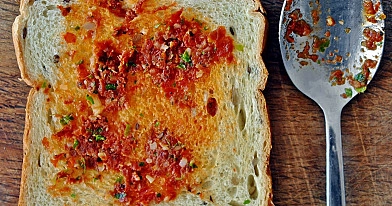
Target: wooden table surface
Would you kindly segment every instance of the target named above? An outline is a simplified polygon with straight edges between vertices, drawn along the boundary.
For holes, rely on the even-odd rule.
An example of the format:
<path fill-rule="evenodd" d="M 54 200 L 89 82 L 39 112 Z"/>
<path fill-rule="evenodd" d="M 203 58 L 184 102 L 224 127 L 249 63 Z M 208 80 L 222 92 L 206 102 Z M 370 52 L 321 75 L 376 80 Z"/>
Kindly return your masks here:
<path fill-rule="evenodd" d="M 325 141 L 324 118 L 322 112 L 316 104 L 298 91 L 293 85 L 284 69 L 280 55 L 278 40 L 278 21 L 283 0 L 264 0 L 262 5 L 266 8 L 269 25 L 269 36 L 264 58 L 270 74 L 265 94 L 269 108 L 272 132 L 271 170 L 273 182 L 274 200 L 275 205 L 325 205 Z M 392 205 L 392 64 L 392 43 L 391 18 L 386 19 L 386 40 L 384 54 L 379 70 L 365 93 L 354 98 L 344 109 L 342 115 L 342 130 L 346 193 L 348 205 Z M 30 88 L 23 82 L 19 81 L 20 75 L 16 61 L 11 35 L 11 26 L 14 19 L 18 14 L 18 3 L 13 0 L 0 0 L 0 205 L 16 205 L 18 200 L 22 160 L 22 143 L 26 98 Z M 383 4 L 386 15 L 392 14 L 392 1 L 384 0 Z"/>

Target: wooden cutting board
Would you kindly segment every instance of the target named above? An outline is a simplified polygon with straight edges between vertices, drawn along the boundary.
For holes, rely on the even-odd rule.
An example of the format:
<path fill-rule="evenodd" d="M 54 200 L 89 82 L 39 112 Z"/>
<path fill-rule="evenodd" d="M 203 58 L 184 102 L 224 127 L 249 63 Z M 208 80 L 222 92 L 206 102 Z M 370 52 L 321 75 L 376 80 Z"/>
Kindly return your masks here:
<path fill-rule="evenodd" d="M 264 58 L 270 74 L 265 94 L 269 108 L 271 123 L 273 147 L 271 154 L 271 171 L 273 179 L 274 201 L 275 205 L 325 205 L 325 142 L 324 119 L 322 112 L 317 105 L 298 91 L 290 81 L 284 69 L 280 55 L 278 39 L 278 21 L 283 0 L 264 0 L 263 4 L 266 10 L 269 23 L 268 43 L 264 54 Z M 386 39 L 384 56 L 377 74 L 365 94 L 360 95 L 347 105 L 342 114 L 342 132 L 344 155 L 346 193 L 348 205 L 392 205 L 392 68 L 392 15 L 392 1 L 384 0 L 383 5 L 387 17 L 386 24 Z M 14 19 L 18 14 L 18 4 L 12 0 L 0 0 L 0 205 L 16 205 L 18 200 L 23 151 L 22 144 L 26 98 L 30 88 L 19 80 L 20 76 L 14 52 L 11 35 L 11 26 Z"/>

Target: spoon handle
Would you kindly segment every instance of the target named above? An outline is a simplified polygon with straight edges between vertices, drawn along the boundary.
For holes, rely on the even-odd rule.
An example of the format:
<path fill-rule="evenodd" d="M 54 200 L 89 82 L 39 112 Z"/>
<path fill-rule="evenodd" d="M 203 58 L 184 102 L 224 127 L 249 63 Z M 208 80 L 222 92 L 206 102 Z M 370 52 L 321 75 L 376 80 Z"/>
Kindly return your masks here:
<path fill-rule="evenodd" d="M 346 206 L 345 199 L 344 174 L 343 165 L 342 147 L 341 136 L 341 110 L 337 110 L 330 112 L 325 112 L 326 132 L 326 192 L 327 206 Z"/>

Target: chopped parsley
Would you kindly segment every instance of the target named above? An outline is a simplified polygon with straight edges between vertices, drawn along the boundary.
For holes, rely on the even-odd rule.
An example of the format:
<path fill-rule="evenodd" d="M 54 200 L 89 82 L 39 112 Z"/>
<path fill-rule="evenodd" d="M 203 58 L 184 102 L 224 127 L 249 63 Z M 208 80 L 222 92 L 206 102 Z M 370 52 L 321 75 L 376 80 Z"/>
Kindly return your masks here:
<path fill-rule="evenodd" d="M 351 98 L 352 96 L 352 89 L 350 88 L 345 88 L 345 93 L 346 97 Z"/>
<path fill-rule="evenodd" d="M 92 97 L 87 94 L 86 97 L 87 101 L 91 103 L 92 104 L 94 104 L 94 101 Z"/>
<path fill-rule="evenodd" d="M 139 162 L 139 165 L 140 167 L 145 166 L 145 162 Z"/>
<path fill-rule="evenodd" d="M 105 90 L 116 90 L 117 89 L 117 85 L 116 84 L 108 83 L 110 84 L 106 84 L 105 88 L 107 89 Z"/>
<path fill-rule="evenodd" d="M 250 204 L 251 201 L 248 199 L 243 202 L 244 205 L 249 204 Z"/>
<path fill-rule="evenodd" d="M 244 45 L 240 44 L 236 44 L 235 47 L 235 49 L 242 52 L 243 50 L 244 52 Z"/>
<path fill-rule="evenodd" d="M 130 133 L 131 126 L 128 124 L 127 124 L 124 132 L 124 136 L 128 136 Z"/>
<path fill-rule="evenodd" d="M 330 43 L 330 41 L 328 38 L 327 40 L 322 42 L 319 48 L 320 53 L 321 52 L 325 52 L 326 48 L 329 47 Z"/>
<path fill-rule="evenodd" d="M 161 122 L 157 121 L 156 120 L 155 127 L 157 127 L 161 124 L 159 123 Z"/>
<path fill-rule="evenodd" d="M 68 123 L 74 119 L 72 115 L 67 115 L 65 116 L 60 119 L 60 123 L 63 125 L 65 125 L 70 124 Z"/>
<path fill-rule="evenodd" d="M 93 137 L 95 137 L 95 140 L 98 141 L 102 141 L 106 140 L 106 137 L 102 136 L 104 135 L 98 134 L 93 134 Z"/>
<path fill-rule="evenodd" d="M 76 149 L 79 145 L 80 144 L 78 140 L 76 138 L 73 143 L 73 149 Z"/>
<path fill-rule="evenodd" d="M 119 178 L 118 176 L 115 182 L 121 184 L 125 183 L 124 182 L 124 177 L 123 176 L 119 176 Z"/>
<path fill-rule="evenodd" d="M 84 62 L 83 58 L 82 60 L 79 60 L 76 64 L 76 65 L 80 65 L 84 63 Z"/>
<path fill-rule="evenodd" d="M 47 82 L 45 81 L 43 82 L 41 87 L 44 89 L 47 87 Z"/>
<path fill-rule="evenodd" d="M 355 75 L 354 79 L 359 82 L 365 82 L 365 78 L 366 79 L 364 74 L 362 73 L 357 73 L 359 74 Z"/>
<path fill-rule="evenodd" d="M 198 168 L 196 164 L 195 164 L 193 160 L 189 163 L 189 166 L 193 168 L 193 169 Z"/>
<path fill-rule="evenodd" d="M 367 87 L 365 85 L 364 87 L 356 88 L 354 89 L 359 93 L 364 93 L 366 91 Z"/>
<path fill-rule="evenodd" d="M 70 196 L 73 198 L 76 198 L 76 194 L 74 193 L 73 192 Z"/>
<path fill-rule="evenodd" d="M 78 25 L 76 26 L 75 27 L 74 29 L 77 31 L 80 30 L 80 26 Z"/>
<path fill-rule="evenodd" d="M 189 53 L 187 52 L 189 51 L 185 51 L 181 56 L 181 58 L 184 62 L 189 63 L 191 62 L 191 57 Z"/>
<path fill-rule="evenodd" d="M 160 198 L 158 197 L 161 197 L 161 193 L 157 193 L 156 196 L 156 197 Z"/>
<path fill-rule="evenodd" d="M 186 67 L 184 63 L 180 63 L 178 66 L 177 64 L 177 68 L 181 69 L 186 70 Z"/>
<path fill-rule="evenodd" d="M 126 196 L 126 194 L 124 193 L 117 193 L 113 196 L 117 199 L 124 199 Z"/>

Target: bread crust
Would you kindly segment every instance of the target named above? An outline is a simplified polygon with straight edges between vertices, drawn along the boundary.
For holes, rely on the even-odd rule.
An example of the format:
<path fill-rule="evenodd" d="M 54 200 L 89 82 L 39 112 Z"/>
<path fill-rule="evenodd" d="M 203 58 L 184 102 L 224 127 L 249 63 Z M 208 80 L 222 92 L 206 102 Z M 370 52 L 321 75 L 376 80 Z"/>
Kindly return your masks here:
<path fill-rule="evenodd" d="M 28 75 L 27 68 L 24 57 L 23 52 L 23 48 L 22 44 L 23 38 L 23 34 L 24 24 L 22 20 L 26 18 L 26 15 L 28 15 L 27 10 L 27 5 L 29 1 L 27 0 L 21 0 L 20 3 L 20 15 L 16 17 L 16 18 L 12 26 L 12 37 L 14 45 L 16 56 L 17 61 L 21 74 L 22 80 L 24 80 L 29 86 L 33 87 L 35 86 Z"/>
<path fill-rule="evenodd" d="M 27 188 L 27 173 L 26 171 L 29 166 L 30 162 L 28 161 L 30 154 L 31 143 L 30 138 L 30 133 L 32 124 L 31 123 L 31 115 L 33 100 L 33 96 L 35 95 L 36 91 L 33 87 L 28 94 L 26 107 L 25 126 L 23 140 L 23 155 L 22 174 L 21 179 L 19 201 L 18 205 L 27 205 L 27 200 L 25 199 L 25 195 Z"/>
<path fill-rule="evenodd" d="M 22 79 L 30 86 L 33 87 L 30 92 L 27 98 L 26 113 L 25 125 L 23 141 L 23 154 L 24 152 L 22 171 L 21 181 L 20 196 L 18 205 L 27 205 L 28 201 L 25 196 L 27 191 L 27 168 L 31 167 L 29 160 L 30 156 L 31 141 L 30 132 L 32 127 L 31 116 L 35 93 L 40 92 L 35 89 L 39 84 L 29 76 L 28 67 L 24 58 L 23 33 L 25 26 L 25 21 L 28 17 L 28 12 L 29 0 L 22 0 L 20 3 L 20 15 L 15 20 L 12 27 L 12 34 L 17 60 L 21 74 Z M 260 1 L 253 0 L 257 8 L 251 13 L 256 17 L 262 19 L 265 28 L 260 27 L 259 32 L 260 44 L 256 45 L 260 54 L 257 58 L 263 68 L 260 68 L 261 74 L 261 78 L 257 88 L 258 90 L 256 100 L 257 98 L 260 113 L 264 115 L 263 119 L 268 127 L 268 131 L 262 131 L 266 136 L 265 148 L 263 148 L 263 156 L 264 154 L 266 159 L 263 164 L 266 168 L 266 172 L 267 174 L 265 182 L 267 182 L 267 188 L 263 188 L 269 193 L 267 201 L 269 205 L 273 205 L 272 198 L 272 181 L 269 169 L 269 163 L 270 151 L 272 146 L 271 141 L 270 123 L 266 101 L 262 92 L 265 87 L 267 82 L 268 72 L 265 66 L 261 55 L 265 47 L 267 32 L 267 21 L 265 17 L 265 11 L 260 2 Z"/>

